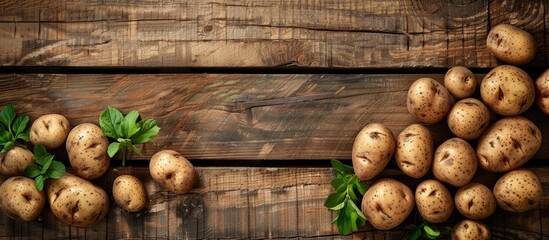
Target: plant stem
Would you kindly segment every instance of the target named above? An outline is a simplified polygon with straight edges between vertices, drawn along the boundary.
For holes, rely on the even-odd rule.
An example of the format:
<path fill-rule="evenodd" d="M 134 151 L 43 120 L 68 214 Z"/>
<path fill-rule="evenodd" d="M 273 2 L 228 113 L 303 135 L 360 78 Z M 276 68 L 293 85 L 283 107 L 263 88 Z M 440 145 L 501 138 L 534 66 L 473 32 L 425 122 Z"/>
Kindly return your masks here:
<path fill-rule="evenodd" d="M 126 155 L 127 149 L 127 145 L 125 144 L 124 143 L 122 149 L 121 147 L 122 153 L 121 151 L 122 157 L 122 166 L 125 166 Z"/>

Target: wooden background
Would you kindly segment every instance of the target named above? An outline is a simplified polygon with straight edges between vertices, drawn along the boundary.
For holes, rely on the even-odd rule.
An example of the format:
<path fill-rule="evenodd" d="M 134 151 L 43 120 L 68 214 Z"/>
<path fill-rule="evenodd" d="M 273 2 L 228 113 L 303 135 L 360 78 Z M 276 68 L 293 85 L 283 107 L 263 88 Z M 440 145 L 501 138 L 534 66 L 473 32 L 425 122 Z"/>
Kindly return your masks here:
<path fill-rule="evenodd" d="M 415 120 L 407 112 L 405 102 L 407 87 L 418 77 L 431 77 L 440 81 L 448 68 L 458 65 L 470 67 L 480 80 L 491 68 L 500 64 L 486 49 L 485 40 L 490 28 L 500 23 L 510 23 L 531 32 L 538 44 L 538 54 L 532 62 L 523 67 L 534 79 L 548 67 L 547 30 L 549 1 L 361 1 L 250 0 L 232 1 L 172 1 L 126 0 L 109 1 L 87 0 L 5 0 L 0 2 L 0 106 L 13 102 L 18 112 L 28 114 L 32 120 L 43 114 L 55 112 L 66 115 L 73 126 L 85 122 L 97 122 L 100 114 L 106 106 L 114 106 L 126 112 L 137 108 L 145 118 L 156 118 L 162 129 L 158 137 L 142 147 L 144 156 L 131 155 L 130 167 L 121 168 L 116 160 L 107 174 L 95 182 L 109 191 L 114 177 L 124 173 L 134 174 L 144 180 L 151 200 L 143 212 L 136 214 L 123 213 L 113 202 L 106 221 L 87 229 L 69 227 L 57 221 L 47 208 L 37 222 L 21 223 L 0 213 L 0 239 L 151 239 L 188 239 L 342 238 L 330 221 L 336 216 L 321 205 L 332 189 L 329 183 L 334 173 L 328 168 L 330 159 L 349 161 L 353 138 L 363 126 L 372 122 L 382 122 L 396 134 Z M 549 145 L 545 140 L 541 149 L 526 167 L 535 171 L 543 183 L 545 195 L 539 209 L 521 214 L 511 214 L 498 209 L 495 215 L 486 220 L 496 239 L 549 239 Z M 161 149 L 176 149 L 198 166 L 200 185 L 189 194 L 172 195 L 152 181 L 146 167 L 148 158 Z M 407 232 L 404 224 L 393 231 L 377 231 L 367 227 L 353 237 L 369 239 L 402 239 Z M 548 118 L 534 105 L 525 115 L 539 126 L 544 136 L 549 136 Z M 437 145 L 452 136 L 443 122 L 429 127 Z M 392 163 L 382 176 L 395 177 L 414 187 L 420 182 L 405 176 Z M 499 175 L 479 172 L 474 179 L 492 187 Z M 462 218 L 456 213 L 449 222 L 439 227 L 450 227 Z M 58 158 L 66 160 L 66 154 L 60 149 L 55 152 Z M 406 223 L 418 222 L 418 217 L 413 214 Z"/>

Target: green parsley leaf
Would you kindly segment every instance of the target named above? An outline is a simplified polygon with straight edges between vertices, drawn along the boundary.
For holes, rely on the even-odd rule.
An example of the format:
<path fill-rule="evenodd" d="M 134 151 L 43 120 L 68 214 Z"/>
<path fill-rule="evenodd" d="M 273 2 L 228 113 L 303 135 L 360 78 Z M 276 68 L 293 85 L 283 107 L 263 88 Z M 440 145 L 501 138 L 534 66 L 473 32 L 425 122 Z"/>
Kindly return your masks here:
<path fill-rule="evenodd" d="M 425 221 L 420 225 L 418 226 L 413 224 L 409 224 L 407 228 L 410 229 L 410 232 L 407 239 L 410 240 L 416 240 L 421 238 L 428 239 L 436 239 L 441 236 L 444 235 L 449 235 L 451 231 L 439 231 L 435 226 L 431 226 L 426 222 Z"/>
<path fill-rule="evenodd" d="M 9 130 L 11 127 L 12 123 L 15 118 L 16 114 L 15 115 L 14 105 L 12 104 L 8 104 L 8 105 L 2 108 L 2 110 L 0 110 L 0 122 L 2 122 Z"/>
<path fill-rule="evenodd" d="M 118 110 L 109 106 L 108 106 L 105 111 L 101 114 L 99 121 L 100 126 L 105 135 L 108 137 L 115 139 L 122 137 L 121 126 L 120 126 L 124 118 L 121 112 Z"/>
<path fill-rule="evenodd" d="M 120 150 L 121 144 L 120 142 L 113 142 L 109 144 L 107 152 L 110 158 L 111 156 L 111 158 Z"/>
<path fill-rule="evenodd" d="M 35 162 L 27 167 L 24 172 L 25 176 L 35 180 L 35 187 L 40 191 L 42 191 L 44 186 L 45 180 L 49 178 L 59 178 L 65 175 L 66 171 L 65 166 L 61 162 L 54 160 L 54 156 L 48 153 L 43 145 L 37 144 L 39 145 L 35 145 L 33 153 L 34 153 Z"/>
<path fill-rule="evenodd" d="M 130 138 L 136 133 L 140 130 L 140 128 L 136 122 L 139 116 L 139 112 L 137 111 L 130 111 L 124 118 L 124 120 L 122 126 L 122 130 L 123 136 L 127 137 L 125 138 Z"/>
<path fill-rule="evenodd" d="M 351 166 L 346 165 L 341 162 L 337 160 L 333 159 L 332 161 L 331 159 L 331 164 L 334 169 L 338 172 L 340 173 L 344 173 L 353 169 Z"/>
<path fill-rule="evenodd" d="M 66 174 L 66 169 L 64 165 L 60 162 L 58 161 L 52 161 L 52 162 L 45 175 L 49 177 L 50 178 L 57 179 L 61 177 Z"/>
<path fill-rule="evenodd" d="M 29 120 L 29 117 L 25 115 L 19 115 L 21 116 L 17 116 L 14 122 L 13 127 L 15 134 L 16 137 L 21 134 L 27 129 Z"/>
<path fill-rule="evenodd" d="M 149 119 L 145 119 L 145 120 L 139 122 L 138 124 L 140 128 L 138 132 L 132 137 L 132 143 L 136 144 L 140 144 L 148 142 L 154 138 L 159 133 L 160 129 L 157 125 L 157 124 L 156 120 Z"/>
<path fill-rule="evenodd" d="M 34 178 L 40 175 L 41 170 L 38 165 L 34 164 L 31 164 L 25 169 L 24 174 L 24 175 L 30 178 Z"/>
<path fill-rule="evenodd" d="M 35 187 L 36 187 L 38 191 L 42 191 L 44 186 L 44 183 L 46 179 L 43 175 L 38 175 L 35 180 Z"/>
<path fill-rule="evenodd" d="M 41 166 L 44 166 L 48 160 L 47 158 L 51 155 L 48 153 L 43 145 L 42 145 L 39 144 L 34 147 L 34 155 L 36 163 L 37 163 Z"/>
<path fill-rule="evenodd" d="M 4 153 L 8 151 L 15 145 L 19 145 L 24 147 L 24 143 L 17 142 L 18 140 L 22 140 L 26 142 L 30 141 L 29 134 L 30 126 L 28 125 L 29 117 L 25 115 L 16 115 L 13 104 L 9 104 L 0 110 L 0 144 L 1 148 L 0 153 Z"/>

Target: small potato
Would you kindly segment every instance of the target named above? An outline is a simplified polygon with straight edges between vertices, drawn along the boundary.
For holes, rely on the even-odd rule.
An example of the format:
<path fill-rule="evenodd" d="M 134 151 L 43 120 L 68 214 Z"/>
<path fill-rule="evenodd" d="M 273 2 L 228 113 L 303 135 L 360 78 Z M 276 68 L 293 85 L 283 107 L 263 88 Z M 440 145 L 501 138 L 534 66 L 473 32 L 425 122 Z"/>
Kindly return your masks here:
<path fill-rule="evenodd" d="M 403 222 L 408 216 L 414 208 L 414 195 L 410 188 L 404 184 L 394 179 L 386 178 L 387 179 L 382 179 L 373 184 L 366 192 L 362 201 L 362 211 L 368 220 L 374 228 L 382 230 L 388 230 L 394 228 Z"/>
<path fill-rule="evenodd" d="M 435 178 L 440 181 L 456 187 L 462 186 L 470 182 L 477 170 L 477 157 L 475 152 L 471 145 L 463 139 L 457 138 L 451 138 L 443 143 L 436 149 L 433 162 L 433 173 Z"/>
<path fill-rule="evenodd" d="M 407 94 L 407 108 L 409 113 L 414 116 L 416 120 L 426 124 L 433 124 L 438 122 L 445 118 L 451 107 L 452 101 L 449 92 L 443 85 L 431 78 L 420 78 L 413 83 L 410 87 Z"/>
<path fill-rule="evenodd" d="M 357 175 L 360 180 L 365 181 L 372 179 L 382 171 L 389 162 L 394 152 L 396 141 L 393 134 L 390 129 L 379 123 L 373 123 L 367 125 L 359 132 L 354 141 L 352 152 L 352 162 L 355 174 Z"/>
<path fill-rule="evenodd" d="M 549 115 L 549 69 L 545 71 L 537 78 L 537 79 L 535 83 L 536 93 L 536 102 L 538 106 L 542 111 L 544 114 Z"/>
<path fill-rule="evenodd" d="M 517 168 L 526 163 L 529 159 L 533 157 L 540 147 L 542 142 L 542 136 L 540 131 L 534 123 L 520 115 L 515 117 L 507 117 L 499 120 L 489 127 L 481 137 L 478 142 L 476 151 L 479 160 L 479 164 L 482 169 L 492 172 L 506 172 Z"/>
<path fill-rule="evenodd" d="M 472 182 L 463 186 L 458 189 L 455 195 L 455 201 L 456 209 L 464 216 L 471 219 L 483 219 L 488 217 L 494 213 L 496 209 L 496 200 L 490 189 L 484 185 L 479 183 Z"/>
<path fill-rule="evenodd" d="M 149 166 L 150 173 L 153 179 L 163 187 L 177 194 L 185 193 L 193 189 L 198 181 L 198 176 L 196 171 L 192 164 L 184 157 L 176 151 L 168 150 L 163 150 L 154 154 L 151 158 Z"/>
<path fill-rule="evenodd" d="M 30 150 L 17 146 L 13 146 L 10 150 L 3 154 L 0 154 L 0 174 L 7 177 L 24 175 L 25 169 L 31 164 L 35 163 L 34 155 Z"/>
<path fill-rule="evenodd" d="M 67 174 L 58 179 L 52 179 L 46 186 L 47 198 L 52 212 L 57 219 L 67 224 L 78 227 L 89 227 L 98 223 L 105 218 L 109 209 L 109 198 L 106 192 L 101 188 L 88 181 L 73 175 Z"/>
<path fill-rule="evenodd" d="M 492 239 L 490 230 L 484 223 L 475 220 L 465 219 L 460 222 L 452 228 L 451 239 L 454 240 L 488 240 Z"/>
<path fill-rule="evenodd" d="M 34 121 L 31 127 L 30 132 L 30 138 L 31 142 L 35 145 L 39 144 L 43 145 L 47 149 L 53 149 L 59 147 L 64 144 L 69 133 L 70 129 L 70 125 L 68 120 L 64 116 L 57 114 L 48 114 L 40 117 Z"/>
<path fill-rule="evenodd" d="M 0 207 L 5 214 L 14 219 L 24 221 L 31 221 L 36 219 L 41 214 L 46 202 L 46 197 L 44 192 L 37 190 L 33 179 L 21 176 L 16 176 L 8 179 L 0 186 Z"/>
<path fill-rule="evenodd" d="M 100 177 L 107 171 L 110 164 L 110 159 L 107 153 L 109 142 L 107 138 L 102 131 L 97 125 L 90 123 L 83 123 L 73 128 L 70 132 L 67 138 L 66 148 L 71 166 L 76 171 L 77 175 L 87 180 L 96 179 Z"/>
<path fill-rule="evenodd" d="M 448 115 L 447 120 L 448 125 L 452 133 L 458 137 L 467 140 L 474 140 L 481 136 L 483 132 L 487 129 L 490 123 L 490 113 L 487 107 L 479 100 L 472 98 L 467 98 L 459 101 L 454 105 Z"/>
<path fill-rule="evenodd" d="M 429 222 L 436 223 L 441 223 L 449 219 L 453 212 L 454 204 L 452 196 L 446 187 L 442 183 L 438 181 L 433 179 L 429 179 L 422 182 L 417 186 L 415 193 L 415 201 L 419 212 L 423 219 Z"/>
<path fill-rule="evenodd" d="M 537 49 L 536 41 L 531 34 L 519 28 L 509 24 L 499 24 L 491 29 L 487 37 L 486 44 L 489 51 L 498 59 L 509 64 L 516 65 L 522 65 L 527 63 L 534 59 Z"/>
<path fill-rule="evenodd" d="M 541 182 L 534 172 L 526 169 L 519 169 L 508 172 L 498 180 L 493 189 L 493 191 L 499 207 L 507 211 L 514 212 L 525 212 L 537 208 L 542 200 L 543 192 L 543 188 Z"/>
<path fill-rule="evenodd" d="M 432 164 L 434 147 L 433 139 L 431 134 L 427 128 L 418 124 L 412 124 L 400 132 L 396 139 L 395 160 L 398 166 L 405 174 L 414 178 L 420 178 L 429 172 Z"/>
<path fill-rule="evenodd" d="M 445 74 L 444 81 L 444 85 L 450 93 L 452 95 L 457 99 L 461 99 L 470 97 L 475 93 L 478 84 L 475 75 L 468 69 L 464 67 L 460 66 L 456 66 L 449 69 L 449 71 Z"/>
<path fill-rule="evenodd" d="M 140 211 L 145 208 L 148 200 L 147 194 L 142 182 L 138 178 L 131 175 L 121 175 L 114 180 L 112 190 L 115 201 L 119 207 L 129 212 L 136 212 Z"/>
<path fill-rule="evenodd" d="M 492 110 L 496 113 L 505 116 L 516 116 L 526 111 L 533 103 L 535 99 L 535 90 L 533 81 L 528 74 L 519 68 L 509 65 L 501 65 L 492 69 L 483 79 L 480 86 L 480 90 L 482 101 Z"/>

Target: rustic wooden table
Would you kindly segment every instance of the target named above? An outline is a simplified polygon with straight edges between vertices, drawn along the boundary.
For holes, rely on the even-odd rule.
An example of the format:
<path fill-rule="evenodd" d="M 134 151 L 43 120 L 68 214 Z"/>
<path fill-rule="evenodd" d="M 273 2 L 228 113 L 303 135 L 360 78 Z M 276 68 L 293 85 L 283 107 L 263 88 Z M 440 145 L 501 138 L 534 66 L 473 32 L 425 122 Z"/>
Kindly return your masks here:
<path fill-rule="evenodd" d="M 332 190 L 329 183 L 334 174 L 329 167 L 329 159 L 349 160 L 353 138 L 362 127 L 371 122 L 384 122 L 395 134 L 415 121 L 407 112 L 405 102 L 407 88 L 418 77 L 432 77 L 440 81 L 449 67 L 460 65 L 471 68 L 479 79 L 494 66 L 501 64 L 485 48 L 485 39 L 490 28 L 500 23 L 511 23 L 533 33 L 539 48 L 536 58 L 524 68 L 534 79 L 548 67 L 549 1 L 443 1 L 421 0 L 399 1 L 325 1 L 267 0 L 256 1 L 178 0 L 163 1 L 133 0 L 104 1 L 94 0 L 2 0 L 0 6 L 0 106 L 13 102 L 18 111 L 29 115 L 32 120 L 43 114 L 55 112 L 66 115 L 73 126 L 85 122 L 97 123 L 101 112 L 108 104 L 126 112 L 137 108 L 145 118 L 156 118 L 162 130 L 154 141 L 143 146 L 143 156 L 131 155 L 130 167 L 120 167 L 116 161 L 106 175 L 94 182 L 109 191 L 114 178 L 123 173 L 135 174 L 144 180 L 151 200 L 145 210 L 137 215 L 124 212 L 112 202 L 107 219 L 91 228 L 74 228 L 57 221 L 48 208 L 36 222 L 18 222 L 0 213 L 0 239 L 180 239 L 351 238 L 338 236 L 336 227 L 329 222 L 337 215 L 323 208 L 323 201 Z M 549 239 L 549 142 L 544 140 L 542 148 L 526 166 L 536 172 L 543 183 L 545 196 L 539 208 L 519 215 L 499 210 L 486 220 L 496 239 Z M 152 181 L 147 169 L 148 157 L 162 149 L 177 150 L 196 164 L 200 178 L 199 186 L 189 194 L 173 195 Z M 353 237 L 369 239 L 402 239 L 406 233 L 404 224 L 393 231 L 378 231 L 367 227 Z M 549 137 L 548 118 L 535 105 L 526 114 L 539 126 L 545 137 Z M 437 144 L 452 136 L 444 123 L 429 126 Z M 401 179 L 413 187 L 419 182 L 405 176 L 392 163 L 382 175 Z M 479 171 L 474 180 L 492 186 L 499 175 Z M 464 217 L 455 214 L 445 226 L 451 226 Z M 66 154 L 60 149 L 56 156 L 66 160 Z"/>

